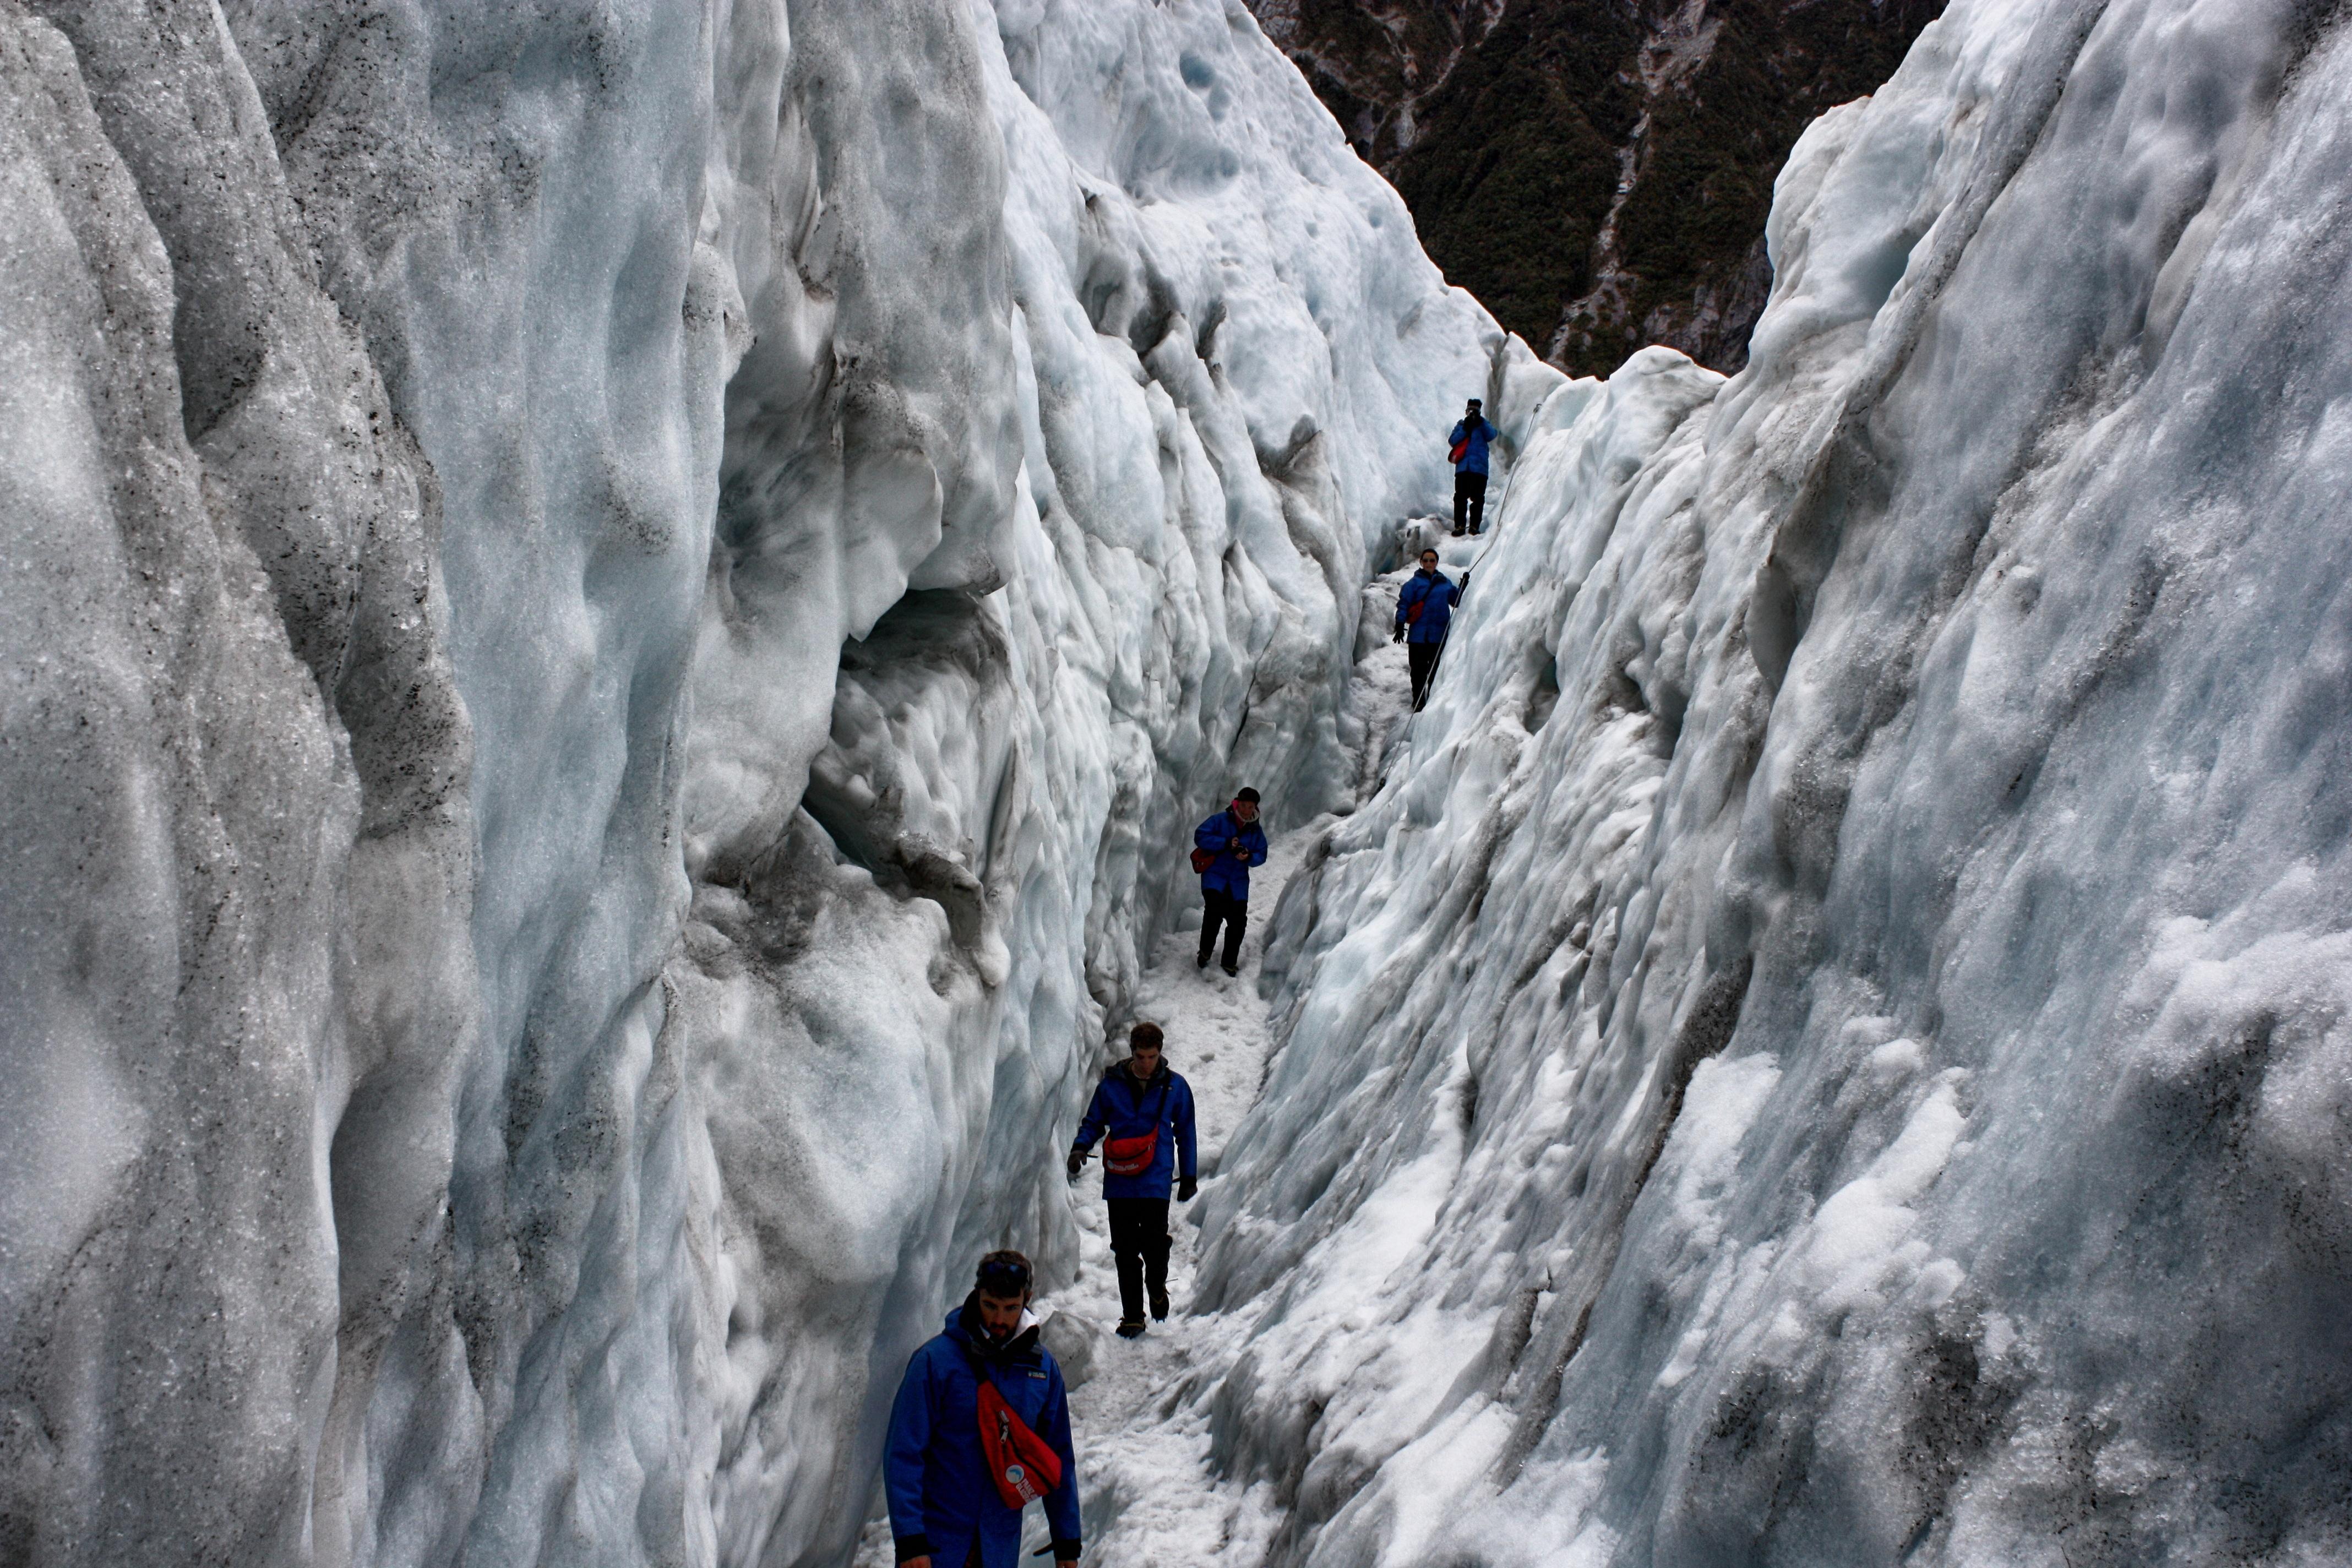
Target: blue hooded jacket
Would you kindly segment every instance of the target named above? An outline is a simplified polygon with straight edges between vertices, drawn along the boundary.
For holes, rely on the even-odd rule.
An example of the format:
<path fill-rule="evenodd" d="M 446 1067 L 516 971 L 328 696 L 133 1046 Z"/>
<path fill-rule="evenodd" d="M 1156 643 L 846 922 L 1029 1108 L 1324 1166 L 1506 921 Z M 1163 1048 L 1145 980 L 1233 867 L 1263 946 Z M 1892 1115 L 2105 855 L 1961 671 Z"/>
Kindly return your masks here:
<path fill-rule="evenodd" d="M 885 1455 L 885 1487 L 898 1560 L 927 1553 L 938 1565 L 965 1565 L 976 1542 L 982 1568 L 1015 1568 L 1020 1560 L 1021 1510 L 1006 1507 L 990 1474 L 979 1433 L 978 1400 L 982 1364 L 1008 1406 L 1061 1458 L 1062 1479 L 1043 1500 L 1058 1557 L 1078 1557 L 1081 1530 L 1076 1473 L 1063 1374 L 1030 1323 L 1002 1346 L 990 1345 L 971 1297 L 948 1315 L 944 1331 L 916 1350 L 892 1406 Z"/>
<path fill-rule="evenodd" d="M 1221 892 L 1238 901 L 1246 902 L 1249 895 L 1249 868 L 1265 863 L 1268 853 L 1267 842 L 1258 823 L 1241 824 L 1229 809 L 1207 818 L 1195 831 L 1196 847 L 1215 853 L 1217 858 L 1202 876 L 1203 890 Z M 1239 851 L 1228 847 L 1236 837 L 1242 841 Z"/>
<path fill-rule="evenodd" d="M 1138 1174 L 1124 1176 L 1104 1172 L 1105 1198 L 1169 1199 L 1178 1170 L 1187 1179 L 1197 1177 L 1194 1102 L 1188 1082 L 1162 1061 L 1149 1082 L 1139 1085 L 1124 1061 L 1107 1070 L 1077 1130 L 1074 1148 L 1087 1151 L 1104 1135 L 1119 1139 L 1145 1136 L 1157 1126 L 1160 1133 L 1152 1165 Z"/>
<path fill-rule="evenodd" d="M 1448 437 L 1448 452 L 1467 438 L 1468 446 L 1463 456 L 1455 464 L 1455 472 L 1467 472 L 1484 475 L 1488 473 L 1488 446 L 1495 433 L 1494 428 L 1482 416 L 1474 420 L 1458 422 Z"/>
<path fill-rule="evenodd" d="M 1395 624 L 1407 629 L 1407 640 L 1414 644 L 1443 643 L 1447 636 L 1453 606 L 1460 600 L 1460 587 L 1441 572 L 1419 571 L 1405 582 L 1400 592 Z M 1415 604 L 1421 607 L 1417 618 L 1409 613 Z"/>

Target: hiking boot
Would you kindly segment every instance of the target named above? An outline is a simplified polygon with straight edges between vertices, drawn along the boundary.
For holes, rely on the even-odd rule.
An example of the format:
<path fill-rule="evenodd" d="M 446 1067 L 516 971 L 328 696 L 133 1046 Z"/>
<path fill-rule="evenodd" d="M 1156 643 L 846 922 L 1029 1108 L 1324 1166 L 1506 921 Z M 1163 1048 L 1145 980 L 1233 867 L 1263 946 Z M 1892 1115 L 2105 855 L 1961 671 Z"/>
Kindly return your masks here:
<path fill-rule="evenodd" d="M 1234 963 L 1228 963 L 1222 965 L 1223 973 L 1229 976 L 1237 977 L 1239 973 L 1238 966 Z"/>
<path fill-rule="evenodd" d="M 1457 526 L 1452 530 L 1452 537 L 1461 537 L 1465 535 L 1465 531 L 1463 527 Z"/>
<path fill-rule="evenodd" d="M 1212 954 L 1203 951 L 1196 958 L 1196 968 L 1205 968 L 1211 961 Z"/>
<path fill-rule="evenodd" d="M 1156 1321 L 1164 1321 L 1170 1315 L 1170 1300 L 1165 1289 L 1157 1289 L 1150 1292 L 1150 1307 L 1152 1318 Z"/>
<path fill-rule="evenodd" d="M 1134 1339 L 1142 1336 L 1146 1331 L 1146 1325 L 1140 1319 L 1122 1319 L 1117 1327 L 1116 1333 L 1122 1339 Z"/>

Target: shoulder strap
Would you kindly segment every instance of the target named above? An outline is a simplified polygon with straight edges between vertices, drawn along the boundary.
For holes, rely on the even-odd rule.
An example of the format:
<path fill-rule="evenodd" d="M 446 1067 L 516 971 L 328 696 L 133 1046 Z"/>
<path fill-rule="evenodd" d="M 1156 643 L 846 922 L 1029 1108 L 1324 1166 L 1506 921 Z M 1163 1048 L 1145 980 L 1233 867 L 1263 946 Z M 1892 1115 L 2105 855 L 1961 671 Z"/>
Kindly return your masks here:
<path fill-rule="evenodd" d="M 973 1353 L 968 1343 L 958 1342 L 958 1350 L 968 1366 L 972 1372 L 977 1381 L 993 1386 L 994 1380 L 986 1363 Z"/>

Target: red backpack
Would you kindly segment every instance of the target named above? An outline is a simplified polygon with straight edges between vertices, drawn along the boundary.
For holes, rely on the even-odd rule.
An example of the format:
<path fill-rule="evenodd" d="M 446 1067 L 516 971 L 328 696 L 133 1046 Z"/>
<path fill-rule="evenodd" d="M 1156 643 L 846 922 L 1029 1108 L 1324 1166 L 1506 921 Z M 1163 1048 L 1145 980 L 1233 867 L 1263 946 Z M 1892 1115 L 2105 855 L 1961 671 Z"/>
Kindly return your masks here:
<path fill-rule="evenodd" d="M 1062 1481 L 1062 1467 L 1059 1456 L 1010 1406 L 985 1371 L 976 1361 L 972 1365 L 978 1384 L 978 1423 L 982 1446 L 992 1478 L 1006 1507 L 1016 1510 L 1041 1500 Z"/>

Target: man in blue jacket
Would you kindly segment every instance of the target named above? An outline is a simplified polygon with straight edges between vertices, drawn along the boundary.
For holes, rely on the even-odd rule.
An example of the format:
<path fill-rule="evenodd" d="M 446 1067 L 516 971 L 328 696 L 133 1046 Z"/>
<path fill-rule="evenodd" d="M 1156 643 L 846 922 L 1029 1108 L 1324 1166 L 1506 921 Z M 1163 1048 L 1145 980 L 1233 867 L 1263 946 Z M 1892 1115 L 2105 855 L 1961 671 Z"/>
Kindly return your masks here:
<path fill-rule="evenodd" d="M 1175 1201 L 1190 1203 L 1197 1193 L 1194 1103 L 1188 1082 L 1163 1062 L 1163 1033 L 1156 1024 L 1138 1023 L 1130 1033 L 1130 1058 L 1107 1070 L 1077 1132 L 1066 1168 L 1075 1182 L 1096 1142 L 1107 1134 L 1104 1187 L 1122 1303 L 1121 1338 L 1135 1338 L 1145 1332 L 1143 1292 L 1148 1280 L 1151 1317 L 1164 1321 L 1170 1311 L 1167 1281 L 1170 1239 L 1167 1224 L 1171 1182 L 1181 1171 Z"/>
<path fill-rule="evenodd" d="M 1264 863 L 1267 857 L 1267 842 L 1257 822 L 1259 795 L 1254 788 L 1244 787 L 1225 810 L 1208 818 L 1196 828 L 1196 850 L 1210 858 L 1201 872 L 1204 909 L 1196 968 L 1208 965 L 1221 925 L 1225 929 L 1222 967 L 1228 975 L 1237 975 L 1241 948 L 1245 931 L 1250 868 Z"/>
<path fill-rule="evenodd" d="M 1449 453 L 1454 463 L 1455 476 L 1453 535 L 1464 535 L 1466 522 L 1469 535 L 1482 532 L 1484 500 L 1488 477 L 1488 446 L 1496 431 L 1483 417 L 1480 399 L 1473 398 L 1467 401 L 1465 416 L 1449 435 Z"/>
<path fill-rule="evenodd" d="M 1399 595 L 1394 632 L 1396 640 L 1408 642 L 1412 710 L 1420 711 L 1450 626 L 1450 616 L 1470 575 L 1467 571 L 1459 586 L 1439 571 L 1439 557 L 1434 548 L 1422 551 L 1419 571 L 1402 585 Z"/>
<path fill-rule="evenodd" d="M 1057 1568 L 1074 1568 L 1082 1550 L 1077 1475 L 1063 1377 L 1052 1356 L 1039 1342 L 1038 1323 L 1028 1309 L 1033 1282 L 1030 1261 L 1017 1251 L 997 1251 L 981 1259 L 973 1292 L 948 1317 L 944 1331 L 919 1347 L 911 1359 L 893 1405 L 886 1448 L 885 1482 L 898 1562 L 905 1568 L 1017 1568 L 1023 1510 L 1007 1504 L 996 1483 L 980 1428 L 980 1387 L 985 1377 L 1017 1418 L 1047 1445 L 1059 1461 L 1059 1478 L 1043 1497 Z"/>

